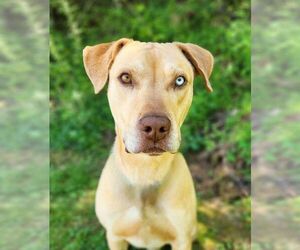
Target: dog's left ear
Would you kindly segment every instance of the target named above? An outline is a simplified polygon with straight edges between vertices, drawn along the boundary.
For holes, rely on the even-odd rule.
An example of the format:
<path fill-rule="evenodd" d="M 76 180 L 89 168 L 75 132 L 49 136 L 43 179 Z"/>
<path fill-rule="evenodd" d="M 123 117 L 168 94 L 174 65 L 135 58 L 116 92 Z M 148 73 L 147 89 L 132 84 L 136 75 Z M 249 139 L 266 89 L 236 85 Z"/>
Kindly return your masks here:
<path fill-rule="evenodd" d="M 123 38 L 116 41 L 110 43 L 106 43 L 100 44 L 93 46 L 86 46 L 83 51 L 83 59 L 84 65 L 86 72 L 94 87 L 95 94 L 99 93 L 104 86 L 108 78 L 110 68 L 112 64 L 115 57 L 122 48 L 124 46 L 129 42 L 133 40 L 131 39 Z"/>
<path fill-rule="evenodd" d="M 196 72 L 200 75 L 202 75 L 205 81 L 205 86 L 208 91 L 211 92 L 213 91 L 212 87 L 209 81 L 209 78 L 212 72 L 213 68 L 214 59 L 211 53 L 207 50 L 197 45 L 189 43 L 181 43 L 175 42 L 174 44 L 178 47 L 195 68 Z"/>

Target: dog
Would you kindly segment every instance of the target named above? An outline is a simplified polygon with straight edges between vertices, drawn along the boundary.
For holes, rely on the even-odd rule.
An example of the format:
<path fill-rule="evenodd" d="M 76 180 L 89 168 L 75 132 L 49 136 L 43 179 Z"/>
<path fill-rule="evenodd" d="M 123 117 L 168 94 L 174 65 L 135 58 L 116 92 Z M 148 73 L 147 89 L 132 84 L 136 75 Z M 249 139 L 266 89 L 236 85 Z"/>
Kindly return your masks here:
<path fill-rule="evenodd" d="M 84 47 L 83 60 L 86 72 L 93 85 L 96 95 L 103 88 L 108 80 L 108 96 L 109 104 L 115 123 L 116 138 L 110 155 L 102 172 L 96 194 L 96 204 L 95 208 L 97 217 L 106 230 L 106 236 L 110 250 L 123 250 L 128 249 L 129 244 L 139 248 L 158 249 L 164 245 L 169 244 L 175 250 L 190 250 L 197 231 L 196 207 L 197 203 L 195 191 L 191 175 L 184 157 L 178 151 L 181 139 L 180 128 L 187 114 L 192 102 L 194 76 L 199 75 L 203 77 L 206 89 L 211 93 L 212 89 L 209 79 L 213 68 L 213 55 L 207 50 L 194 44 L 177 42 L 169 43 L 140 42 L 127 38 L 123 38 L 113 42 Z"/>

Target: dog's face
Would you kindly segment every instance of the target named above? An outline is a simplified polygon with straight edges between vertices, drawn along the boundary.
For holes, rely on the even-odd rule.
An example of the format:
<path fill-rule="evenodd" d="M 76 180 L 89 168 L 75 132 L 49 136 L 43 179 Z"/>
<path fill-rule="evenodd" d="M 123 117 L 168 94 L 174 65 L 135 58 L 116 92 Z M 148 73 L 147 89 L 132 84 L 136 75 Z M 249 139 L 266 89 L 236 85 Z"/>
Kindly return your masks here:
<path fill-rule="evenodd" d="M 86 70 L 95 88 L 95 92 L 99 92 L 109 77 L 108 98 L 111 110 L 115 121 L 117 134 L 122 138 L 127 153 L 146 153 L 152 155 L 156 155 L 166 152 L 176 153 L 180 144 L 180 128 L 186 116 L 192 101 L 194 76 L 195 72 L 200 74 L 204 77 L 207 89 L 212 92 L 208 79 L 212 71 L 213 59 L 210 53 L 202 48 L 192 44 L 170 43 L 144 43 L 127 39 L 123 39 L 109 44 L 102 44 L 91 47 L 87 47 L 84 51 L 84 61 Z"/>

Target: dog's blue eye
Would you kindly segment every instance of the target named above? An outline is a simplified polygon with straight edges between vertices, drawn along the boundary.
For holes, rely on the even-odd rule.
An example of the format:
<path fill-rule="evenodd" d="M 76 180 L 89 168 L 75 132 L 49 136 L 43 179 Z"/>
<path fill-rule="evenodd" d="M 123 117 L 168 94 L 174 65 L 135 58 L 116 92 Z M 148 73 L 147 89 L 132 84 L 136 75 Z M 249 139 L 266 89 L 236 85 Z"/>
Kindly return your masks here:
<path fill-rule="evenodd" d="M 180 87 L 184 85 L 186 83 L 186 79 L 182 76 L 180 76 L 176 78 L 175 82 L 176 86 Z"/>

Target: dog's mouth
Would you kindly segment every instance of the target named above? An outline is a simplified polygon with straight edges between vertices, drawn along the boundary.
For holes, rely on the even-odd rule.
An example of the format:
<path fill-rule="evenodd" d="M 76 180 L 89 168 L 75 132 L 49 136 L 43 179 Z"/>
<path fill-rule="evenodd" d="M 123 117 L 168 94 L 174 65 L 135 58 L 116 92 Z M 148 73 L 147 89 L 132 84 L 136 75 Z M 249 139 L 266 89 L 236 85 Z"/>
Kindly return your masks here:
<path fill-rule="evenodd" d="M 138 153 L 143 153 L 147 154 L 151 156 L 157 156 L 162 154 L 166 152 L 167 151 L 159 147 L 155 146 L 151 147 L 150 147 L 143 150 L 139 152 L 135 152 Z M 125 150 L 127 153 L 131 153 L 126 147 Z"/>
<path fill-rule="evenodd" d="M 143 151 L 142 153 L 145 153 L 150 155 L 151 156 L 156 156 L 161 154 L 165 152 L 167 152 L 163 149 L 158 147 L 151 147 L 153 148 L 149 148 Z"/>

